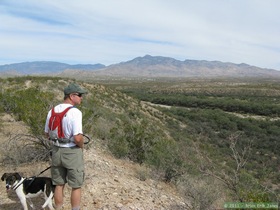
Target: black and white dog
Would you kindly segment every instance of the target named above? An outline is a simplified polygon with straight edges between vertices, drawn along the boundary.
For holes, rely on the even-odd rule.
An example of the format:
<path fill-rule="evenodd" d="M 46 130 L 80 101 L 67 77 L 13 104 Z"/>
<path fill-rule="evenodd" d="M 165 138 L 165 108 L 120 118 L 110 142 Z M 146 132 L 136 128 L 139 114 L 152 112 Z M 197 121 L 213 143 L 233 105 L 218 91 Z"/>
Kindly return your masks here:
<path fill-rule="evenodd" d="M 53 183 L 52 182 L 51 178 L 47 177 L 43 177 L 25 178 L 20 176 L 19 173 L 4 173 L 2 177 L 1 178 L 2 181 L 6 180 L 6 187 L 7 191 L 11 189 L 15 190 L 16 193 L 18 197 L 19 198 L 24 210 L 28 210 L 26 199 L 36 197 L 42 193 L 44 193 L 45 201 L 46 202 L 42 205 L 42 209 L 48 206 L 50 210 L 54 210 L 54 208 L 52 204 L 52 200 L 54 193 L 55 186 L 51 184 Z"/>

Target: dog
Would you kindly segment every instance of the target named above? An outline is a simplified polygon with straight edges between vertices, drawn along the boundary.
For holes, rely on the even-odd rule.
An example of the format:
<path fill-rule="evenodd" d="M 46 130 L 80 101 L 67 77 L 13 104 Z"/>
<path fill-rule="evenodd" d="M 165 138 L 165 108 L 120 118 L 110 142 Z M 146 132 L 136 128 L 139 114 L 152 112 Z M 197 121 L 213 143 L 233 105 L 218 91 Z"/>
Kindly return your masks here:
<path fill-rule="evenodd" d="M 45 198 L 45 202 L 42 206 L 43 210 L 47 205 L 50 210 L 54 210 L 53 203 L 52 205 L 52 200 L 54 193 L 55 186 L 52 183 L 52 182 L 51 178 L 47 177 L 35 177 L 27 178 L 23 177 L 18 173 L 4 173 L 2 177 L 1 178 L 2 182 L 6 180 L 6 190 L 8 191 L 12 189 L 15 190 L 16 193 L 18 197 L 19 198 L 24 210 L 28 210 L 27 203 L 26 199 L 36 197 L 43 193 Z"/>

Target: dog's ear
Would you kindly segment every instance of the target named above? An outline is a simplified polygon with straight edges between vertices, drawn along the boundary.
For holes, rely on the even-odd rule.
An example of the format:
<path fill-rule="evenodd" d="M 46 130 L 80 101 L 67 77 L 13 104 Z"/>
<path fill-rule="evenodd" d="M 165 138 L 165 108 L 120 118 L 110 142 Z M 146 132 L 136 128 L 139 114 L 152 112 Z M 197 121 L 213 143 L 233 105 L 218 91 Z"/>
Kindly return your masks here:
<path fill-rule="evenodd" d="M 14 175 L 18 181 L 19 180 L 21 179 L 21 175 L 19 173 L 15 173 Z"/>
<path fill-rule="evenodd" d="M 2 182 L 3 181 L 7 178 L 7 173 L 4 173 L 1 178 Z"/>

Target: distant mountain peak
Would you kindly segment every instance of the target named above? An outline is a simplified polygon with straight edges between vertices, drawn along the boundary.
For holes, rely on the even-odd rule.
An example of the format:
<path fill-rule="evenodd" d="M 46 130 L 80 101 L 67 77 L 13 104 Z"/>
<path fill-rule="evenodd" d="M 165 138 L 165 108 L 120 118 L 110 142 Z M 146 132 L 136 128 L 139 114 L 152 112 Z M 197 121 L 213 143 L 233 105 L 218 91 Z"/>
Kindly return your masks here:
<path fill-rule="evenodd" d="M 130 61 L 124 62 L 128 64 L 133 64 L 145 66 L 160 65 L 171 65 L 169 64 L 177 65 L 182 63 L 182 62 L 177 60 L 173 58 L 168 57 L 158 56 L 156 56 L 146 55 L 142 57 L 138 57 Z"/>
<path fill-rule="evenodd" d="M 236 64 L 228 62 L 199 60 L 188 60 L 180 61 L 169 57 L 145 55 L 141 57 L 137 57 L 131 60 L 108 66 L 101 64 L 80 64 L 72 65 L 51 61 L 41 61 L 18 63 L 0 66 L 0 75 L 42 75 L 53 74 L 64 77 L 63 76 L 89 79 L 98 76 L 104 76 L 128 78 L 158 78 L 162 77 L 169 78 L 242 78 L 246 77 L 255 78 L 280 78 L 280 71 L 269 69 L 265 69 L 249 65 L 244 63 Z"/>

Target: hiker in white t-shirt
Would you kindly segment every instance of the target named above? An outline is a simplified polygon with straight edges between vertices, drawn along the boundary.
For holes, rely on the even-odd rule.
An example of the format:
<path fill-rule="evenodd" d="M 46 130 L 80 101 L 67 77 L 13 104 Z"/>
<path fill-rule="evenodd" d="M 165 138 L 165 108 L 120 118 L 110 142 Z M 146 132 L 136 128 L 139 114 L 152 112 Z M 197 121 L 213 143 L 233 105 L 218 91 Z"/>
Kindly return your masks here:
<path fill-rule="evenodd" d="M 52 148 L 52 161 L 51 172 L 53 184 L 56 186 L 54 196 L 54 198 L 56 209 L 62 209 L 64 188 L 66 183 L 72 188 L 71 195 L 71 202 L 72 210 L 80 210 L 81 194 L 81 190 L 84 180 L 84 172 L 83 149 L 84 143 L 82 125 L 82 112 L 73 106 L 80 105 L 83 98 L 83 94 L 87 93 L 87 91 L 83 90 L 78 84 L 72 83 L 64 89 L 64 102 L 54 107 L 54 113 L 62 113 L 66 108 L 71 107 L 62 118 L 62 130 L 64 137 L 62 138 L 59 137 L 55 140 L 50 138 L 51 126 L 49 125 L 52 114 L 52 110 L 49 111 L 47 117 L 45 127 L 45 133 L 50 139 L 54 141 L 54 144 Z"/>

